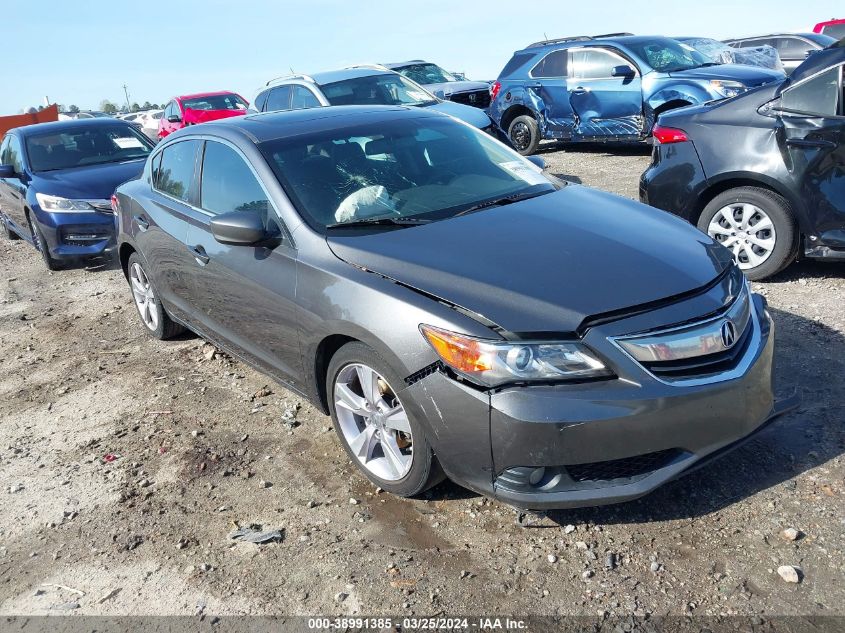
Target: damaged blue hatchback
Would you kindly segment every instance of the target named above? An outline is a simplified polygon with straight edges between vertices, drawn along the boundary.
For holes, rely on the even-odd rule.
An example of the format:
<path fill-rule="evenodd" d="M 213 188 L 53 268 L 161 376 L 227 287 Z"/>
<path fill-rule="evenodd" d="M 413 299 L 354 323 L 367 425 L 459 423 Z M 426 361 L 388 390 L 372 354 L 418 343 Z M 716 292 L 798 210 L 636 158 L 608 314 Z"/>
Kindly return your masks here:
<path fill-rule="evenodd" d="M 641 140 L 648 136 L 658 116 L 667 110 L 734 96 L 754 87 L 783 79 L 783 73 L 763 68 L 714 62 L 690 46 L 669 38 L 623 34 L 611 34 L 597 37 L 580 36 L 537 42 L 515 53 L 491 87 L 490 116 L 508 135 L 515 148 L 523 155 L 534 154 L 541 140 L 550 139 L 565 141 L 624 141 Z"/>

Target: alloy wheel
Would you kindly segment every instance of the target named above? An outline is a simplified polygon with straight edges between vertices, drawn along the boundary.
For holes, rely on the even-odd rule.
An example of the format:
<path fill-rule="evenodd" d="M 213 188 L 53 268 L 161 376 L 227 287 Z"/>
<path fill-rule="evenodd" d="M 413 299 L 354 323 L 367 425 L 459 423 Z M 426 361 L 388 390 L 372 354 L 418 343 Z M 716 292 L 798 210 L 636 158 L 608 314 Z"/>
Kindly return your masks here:
<path fill-rule="evenodd" d="M 511 129 L 511 140 L 518 151 L 524 151 L 530 146 L 531 140 L 531 131 L 526 123 L 519 121 L 514 123 Z"/>
<path fill-rule="evenodd" d="M 159 306 L 152 286 L 144 270 L 138 263 L 134 263 L 130 269 L 130 282 L 134 300 L 137 308 L 144 324 L 153 332 L 157 329 L 160 317 L 159 312 Z"/>
<path fill-rule="evenodd" d="M 335 379 L 334 389 L 335 409 L 339 426 L 345 440 L 359 463 L 368 471 L 380 479 L 393 482 L 403 479 L 410 471 L 413 461 L 413 440 L 410 424 L 405 409 L 384 377 L 365 364 L 353 363 L 342 368 Z"/>
<path fill-rule="evenodd" d="M 755 268 L 763 263 L 771 256 L 775 246 L 776 234 L 773 222 L 763 209 L 751 203 L 735 203 L 724 207 L 715 214 L 708 227 L 708 234 L 723 245 L 731 250 L 739 267 L 744 270 Z"/>

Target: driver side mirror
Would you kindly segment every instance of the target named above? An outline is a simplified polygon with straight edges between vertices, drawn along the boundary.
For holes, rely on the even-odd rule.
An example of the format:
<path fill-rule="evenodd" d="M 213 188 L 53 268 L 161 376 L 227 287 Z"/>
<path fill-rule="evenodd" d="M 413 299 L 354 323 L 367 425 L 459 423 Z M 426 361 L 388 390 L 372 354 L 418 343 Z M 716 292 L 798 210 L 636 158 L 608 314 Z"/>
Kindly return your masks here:
<path fill-rule="evenodd" d="M 15 168 L 11 165 L 0 165 L 0 178 L 12 178 L 16 176 Z"/>
<path fill-rule="evenodd" d="M 266 229 L 263 217 L 254 211 L 234 211 L 215 216 L 210 221 L 211 232 L 216 241 L 224 244 L 245 246 L 258 245 L 271 239 L 278 238 L 278 234 L 272 234 Z"/>
<path fill-rule="evenodd" d="M 618 77 L 627 78 L 634 77 L 636 74 L 634 70 L 631 66 L 622 64 L 624 65 L 615 66 L 611 72 L 611 77 Z"/>
<path fill-rule="evenodd" d="M 181 116 L 177 115 L 171 115 L 167 117 L 167 121 L 173 123 L 177 123 L 182 121 L 182 120 Z"/>
<path fill-rule="evenodd" d="M 546 170 L 546 163 L 542 157 L 535 155 L 525 156 L 526 159 L 537 167 L 542 170 Z"/>
<path fill-rule="evenodd" d="M 434 96 L 437 98 L 441 100 L 445 100 L 445 94 L 444 90 L 440 89 L 433 91 Z"/>

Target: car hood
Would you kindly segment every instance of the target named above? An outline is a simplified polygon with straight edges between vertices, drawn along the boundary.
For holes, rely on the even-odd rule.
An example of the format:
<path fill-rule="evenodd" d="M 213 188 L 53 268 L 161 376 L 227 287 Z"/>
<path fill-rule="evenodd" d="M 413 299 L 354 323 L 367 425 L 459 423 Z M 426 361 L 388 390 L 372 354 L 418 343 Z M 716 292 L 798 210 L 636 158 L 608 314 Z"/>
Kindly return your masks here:
<path fill-rule="evenodd" d="M 737 81 L 749 87 L 754 87 L 776 81 L 782 81 L 785 76 L 782 72 L 754 66 L 735 64 L 723 64 L 668 73 L 670 77 L 700 80 L 726 80 Z"/>
<path fill-rule="evenodd" d="M 69 169 L 34 173 L 30 188 L 40 193 L 74 199 L 97 199 L 108 200 L 119 185 L 140 175 L 144 169 L 145 159 L 140 159 L 125 162 L 86 166 Z"/>
<path fill-rule="evenodd" d="M 241 110 L 202 110 L 186 109 L 183 116 L 183 123 L 201 123 L 244 115 L 247 113 L 247 109 Z"/>
<path fill-rule="evenodd" d="M 467 92 L 473 92 L 483 90 L 489 90 L 490 85 L 484 82 L 472 81 L 454 81 L 450 82 L 426 84 L 425 87 L 428 91 L 433 93 L 441 89 L 446 97 L 452 94 Z"/>
<path fill-rule="evenodd" d="M 507 330 L 514 333 L 575 332 L 587 317 L 632 307 L 682 294 L 708 285 L 730 265 L 731 255 L 727 250 L 679 218 L 623 198 L 572 184 L 555 193 L 430 224 L 358 235 L 328 236 L 328 245 L 339 258 L 479 314 Z"/>
<path fill-rule="evenodd" d="M 445 113 L 476 127 L 482 129 L 488 127 L 492 122 L 489 116 L 482 110 L 478 108 L 449 101 L 438 101 L 437 103 L 426 107 Z"/>

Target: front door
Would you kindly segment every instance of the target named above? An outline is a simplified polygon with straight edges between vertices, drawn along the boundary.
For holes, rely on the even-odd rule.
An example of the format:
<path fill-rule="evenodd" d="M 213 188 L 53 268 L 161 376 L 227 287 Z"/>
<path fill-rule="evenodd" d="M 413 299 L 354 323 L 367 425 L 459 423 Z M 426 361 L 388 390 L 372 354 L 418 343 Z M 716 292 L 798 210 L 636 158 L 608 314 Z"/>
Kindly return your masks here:
<path fill-rule="evenodd" d="M 643 112 L 641 78 L 639 73 L 630 62 L 617 53 L 606 49 L 586 48 L 570 49 L 569 68 L 569 85 L 570 103 L 575 116 L 574 137 L 580 140 L 597 139 L 632 140 L 640 138 L 643 131 Z M 627 74 L 619 75 L 619 69 L 628 68 Z"/>
<path fill-rule="evenodd" d="M 27 178 L 24 168 L 24 163 L 20 140 L 15 134 L 8 134 L 3 142 L 0 154 L 0 163 L 14 167 L 15 174 L 7 178 L 0 179 L 0 205 L 6 218 L 10 221 L 12 230 L 22 236 L 31 236 L 26 219 L 24 208 L 26 189 L 23 179 Z"/>
<path fill-rule="evenodd" d="M 843 64 L 835 65 L 786 91 L 781 95 L 778 140 L 790 174 L 794 179 L 794 185 L 809 212 L 809 222 L 814 236 L 818 237 L 822 245 L 845 250 L 845 102 L 845 88 Z"/>
<path fill-rule="evenodd" d="M 231 145 L 210 140 L 205 143 L 200 186 L 200 212 L 196 212 L 188 231 L 187 246 L 194 259 L 191 271 L 191 302 L 206 334 L 258 366 L 279 380 L 302 389 L 299 333 L 296 315 L 296 253 L 265 190 L 244 156 Z M 237 246 L 218 243 L 212 235 L 210 221 L 215 215 L 237 211 L 257 213 L 262 216 L 269 231 L 281 235 L 277 242 L 260 246 Z"/>

